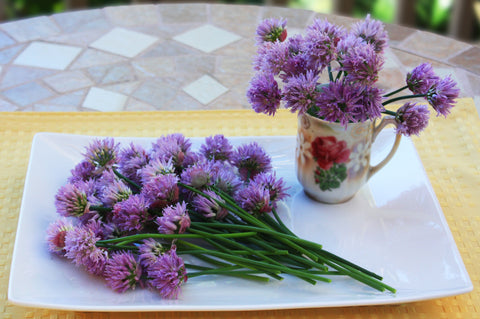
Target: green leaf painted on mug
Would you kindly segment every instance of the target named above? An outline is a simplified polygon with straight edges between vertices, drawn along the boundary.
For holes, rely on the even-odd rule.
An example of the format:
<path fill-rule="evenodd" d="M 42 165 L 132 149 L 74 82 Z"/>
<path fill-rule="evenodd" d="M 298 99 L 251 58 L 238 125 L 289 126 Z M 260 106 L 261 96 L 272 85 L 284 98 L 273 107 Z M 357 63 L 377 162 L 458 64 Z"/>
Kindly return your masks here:
<path fill-rule="evenodd" d="M 347 169 L 345 164 L 340 164 L 334 163 L 332 167 L 328 170 L 324 170 L 319 167 L 317 167 L 314 173 L 315 175 L 315 183 L 319 185 L 320 189 L 323 191 L 330 191 L 334 189 L 339 188 L 342 182 L 346 179 L 347 175 Z"/>

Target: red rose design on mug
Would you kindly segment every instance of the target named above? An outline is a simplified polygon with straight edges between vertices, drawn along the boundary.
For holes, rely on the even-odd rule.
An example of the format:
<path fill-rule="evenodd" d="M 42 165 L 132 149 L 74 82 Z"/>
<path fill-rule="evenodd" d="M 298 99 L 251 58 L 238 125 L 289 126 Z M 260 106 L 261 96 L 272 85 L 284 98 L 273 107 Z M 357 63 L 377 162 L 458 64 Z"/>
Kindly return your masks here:
<path fill-rule="evenodd" d="M 337 141 L 336 137 L 332 136 L 328 136 L 326 137 L 318 137 L 311 143 L 312 149 L 312 154 L 316 161 L 319 167 L 325 170 L 329 170 L 335 163 L 337 164 L 349 162 L 350 151 L 347 147 L 347 143 L 344 141 Z"/>

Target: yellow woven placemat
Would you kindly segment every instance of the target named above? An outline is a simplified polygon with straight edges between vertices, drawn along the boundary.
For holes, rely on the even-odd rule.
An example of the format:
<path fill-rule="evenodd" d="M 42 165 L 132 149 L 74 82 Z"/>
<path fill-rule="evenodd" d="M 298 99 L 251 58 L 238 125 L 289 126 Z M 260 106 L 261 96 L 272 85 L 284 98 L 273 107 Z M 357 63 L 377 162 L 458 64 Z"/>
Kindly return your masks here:
<path fill-rule="evenodd" d="M 181 132 L 187 136 L 205 136 L 221 133 L 227 136 L 242 135 L 256 136 L 271 135 L 296 135 L 296 117 L 288 112 L 280 112 L 275 119 L 241 110 L 235 111 L 85 113 L 0 113 L 0 235 L 0 313 L 6 318 L 211 318 L 358 318 L 480 318 L 480 294 L 477 290 L 463 295 L 427 301 L 396 305 L 266 311 L 234 312 L 170 312 L 148 313 L 106 313 L 72 312 L 20 307 L 7 302 L 8 280 L 19 210 L 32 139 L 36 132 L 57 132 L 77 134 L 108 136 L 158 136 L 174 132 Z M 480 271 L 480 160 L 480 121 L 472 100 L 462 98 L 447 120 L 433 116 L 430 125 L 420 138 L 414 138 L 414 142 L 442 207 L 474 286 L 478 286 Z"/>

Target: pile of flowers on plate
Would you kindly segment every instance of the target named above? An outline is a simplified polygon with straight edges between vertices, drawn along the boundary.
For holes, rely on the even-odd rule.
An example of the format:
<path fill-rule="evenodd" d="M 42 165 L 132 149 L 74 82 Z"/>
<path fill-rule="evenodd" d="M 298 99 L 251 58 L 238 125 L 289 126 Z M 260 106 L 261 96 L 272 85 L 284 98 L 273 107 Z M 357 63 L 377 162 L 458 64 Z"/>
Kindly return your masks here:
<path fill-rule="evenodd" d="M 281 280 L 285 274 L 294 276 L 313 284 L 319 281 L 331 282 L 331 275 L 346 275 L 381 291 L 395 289 L 383 283 L 381 277 L 323 249 L 321 245 L 297 237 L 283 224 L 276 211 L 278 203 L 287 196 L 287 187 L 282 179 L 277 177 L 272 168 L 272 160 L 262 147 L 255 142 L 233 147 L 231 142 L 222 135 L 207 137 L 199 149 L 194 151 L 190 140 L 178 133 L 159 137 L 148 150 L 137 144 L 122 146 L 112 138 L 94 139 L 85 149 L 83 159 L 73 168 L 67 181 L 55 194 L 55 206 L 60 218 L 48 225 L 47 242 L 50 251 L 64 257 L 89 273 L 104 278 L 108 286 L 119 292 L 145 287 L 155 290 L 164 298 L 176 299 L 186 279 L 206 275 L 224 275 L 265 282 L 271 278 Z"/>
<path fill-rule="evenodd" d="M 274 115 L 282 103 L 293 112 L 301 114 L 306 113 L 330 122 L 338 122 L 345 126 L 349 123 L 371 120 L 381 117 L 382 113 L 394 116 L 398 124 L 397 132 L 408 136 L 413 134 L 418 135 L 428 124 L 430 112 L 426 104 L 431 105 L 438 115 L 448 116 L 459 94 L 459 90 L 454 80 L 449 76 L 442 78 L 435 74 L 431 65 L 427 63 L 420 64 L 407 74 L 405 86 L 389 93 L 385 93 L 376 86 L 384 61 L 384 51 L 388 45 L 388 35 L 382 23 L 367 16 L 365 20 L 355 23 L 349 31 L 325 20 L 317 19 L 307 27 L 303 35 L 297 34 L 287 38 L 286 19 L 265 19 L 257 28 L 257 54 L 254 59 L 255 74 L 252 79 L 246 95 L 255 112 Z M 386 109 L 385 105 L 405 99 L 411 99 L 395 111 Z M 328 73 L 328 81 L 321 83 L 320 78 L 324 71 Z M 394 96 L 408 88 L 412 93 L 402 96 Z M 427 103 L 423 104 L 412 101 L 423 97 Z"/>

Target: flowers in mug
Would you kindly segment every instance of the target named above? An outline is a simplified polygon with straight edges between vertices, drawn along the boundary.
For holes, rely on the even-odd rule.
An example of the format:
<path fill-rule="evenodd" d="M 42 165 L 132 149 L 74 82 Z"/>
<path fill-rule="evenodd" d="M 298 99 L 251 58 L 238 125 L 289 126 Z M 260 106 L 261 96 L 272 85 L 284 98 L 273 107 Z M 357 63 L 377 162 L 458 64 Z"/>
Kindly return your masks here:
<path fill-rule="evenodd" d="M 362 122 L 379 118 L 384 114 L 394 116 L 398 124 L 397 133 L 408 136 L 414 134 L 418 135 L 428 124 L 429 114 L 426 110 L 428 104 L 440 115 L 447 116 L 455 105 L 459 90 L 454 80 L 449 76 L 442 78 L 435 74 L 431 65 L 427 63 L 421 64 L 408 73 L 405 80 L 405 86 L 389 93 L 384 92 L 376 86 L 384 63 L 384 52 L 388 45 L 388 35 L 381 22 L 373 19 L 368 15 L 364 20 L 353 24 L 350 30 L 321 19 L 316 19 L 306 29 L 303 35 L 298 34 L 287 38 L 286 20 L 270 18 L 260 23 L 257 29 L 257 52 L 253 62 L 255 73 L 251 80 L 247 93 L 247 98 L 255 111 L 273 116 L 282 104 L 292 112 L 300 114 L 306 113 L 330 122 L 338 122 L 346 127 L 349 123 Z M 396 111 L 385 108 L 389 104 L 403 99 L 424 98 L 426 103 L 413 107 L 410 101 Z M 321 75 L 326 72 L 329 80 L 325 82 L 320 81 Z M 404 95 L 396 95 L 407 89 L 412 93 Z"/>

